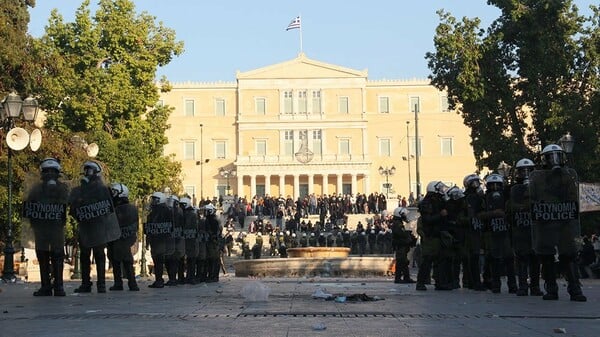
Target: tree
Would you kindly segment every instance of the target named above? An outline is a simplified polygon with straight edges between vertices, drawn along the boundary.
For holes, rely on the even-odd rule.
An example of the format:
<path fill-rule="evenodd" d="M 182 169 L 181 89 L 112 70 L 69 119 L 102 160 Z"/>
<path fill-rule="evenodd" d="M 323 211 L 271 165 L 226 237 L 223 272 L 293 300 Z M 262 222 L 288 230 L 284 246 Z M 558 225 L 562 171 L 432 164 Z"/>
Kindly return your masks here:
<path fill-rule="evenodd" d="M 494 169 L 501 161 L 514 162 L 524 157 L 533 157 L 546 145 L 554 142 L 568 131 L 575 137 L 576 144 L 573 156 L 575 164 L 583 179 L 598 181 L 600 174 L 595 168 L 600 162 L 599 130 L 600 114 L 598 85 L 600 73 L 600 46 L 599 9 L 592 6 L 593 16 L 587 18 L 579 15 L 577 7 L 569 0 L 489 0 L 488 3 L 499 8 L 502 14 L 486 31 L 480 28 L 480 19 L 463 18 L 461 22 L 443 10 L 438 12 L 441 22 L 437 27 L 434 39 L 435 52 L 426 53 L 432 84 L 442 90 L 447 90 L 450 106 L 463 116 L 464 122 L 471 130 L 472 145 L 478 166 Z"/>
<path fill-rule="evenodd" d="M 67 141 L 75 134 L 80 135 L 88 143 L 96 142 L 100 147 L 98 158 L 106 168 L 111 180 L 124 183 L 129 187 L 133 198 L 147 195 L 154 191 L 168 186 L 176 192 L 179 185 L 180 164 L 162 156 L 163 146 L 167 141 L 164 132 L 168 127 L 169 108 L 156 106 L 159 96 L 159 90 L 169 90 L 167 79 L 161 79 L 160 87 L 155 84 L 155 74 L 158 67 L 166 65 L 176 56 L 183 52 L 183 43 L 176 41 L 174 31 L 154 22 L 156 18 L 146 13 L 136 14 L 133 2 L 129 0 L 100 0 L 94 17 L 90 15 L 89 0 L 85 0 L 77 10 L 74 22 L 66 23 L 56 9 L 52 11 L 45 34 L 37 43 L 36 54 L 40 62 L 32 78 L 40 90 L 42 108 L 47 112 L 46 129 L 62 134 Z"/>

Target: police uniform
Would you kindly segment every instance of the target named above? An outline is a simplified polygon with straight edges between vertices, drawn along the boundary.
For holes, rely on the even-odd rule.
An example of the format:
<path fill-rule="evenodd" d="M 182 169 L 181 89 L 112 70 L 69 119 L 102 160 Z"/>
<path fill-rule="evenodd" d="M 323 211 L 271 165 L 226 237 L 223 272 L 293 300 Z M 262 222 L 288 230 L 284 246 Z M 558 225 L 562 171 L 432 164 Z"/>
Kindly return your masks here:
<path fill-rule="evenodd" d="M 167 241 L 171 236 L 171 232 L 173 229 L 173 221 L 171 212 L 165 203 L 164 196 L 161 192 L 156 192 L 152 195 L 154 200 L 144 226 L 144 231 L 147 237 L 147 241 L 151 249 L 151 254 L 154 265 L 154 269 L 155 281 L 148 286 L 151 288 L 164 288 L 164 283 L 163 275 L 164 273 L 165 256 L 167 249 Z"/>
<path fill-rule="evenodd" d="M 36 183 L 24 198 L 23 209 L 23 219 L 31 224 L 35 239 L 35 249 L 40 271 L 41 288 L 33 293 L 34 296 L 66 296 L 63 285 L 64 254 L 65 232 L 66 217 L 69 188 L 67 184 L 59 180 L 59 176 L 61 168 L 57 160 L 53 158 L 46 158 L 40 165 L 42 182 Z"/>
<path fill-rule="evenodd" d="M 123 290 L 123 281 L 122 283 L 123 271 L 128 281 L 128 287 L 130 291 L 139 291 L 135 276 L 133 264 L 133 256 L 131 250 L 131 246 L 137 242 L 137 233 L 139 220 L 137 207 L 129 202 L 127 189 L 127 197 L 122 195 L 127 187 L 120 183 L 115 183 L 110 187 L 115 205 L 115 209 L 121 232 L 120 238 L 112 242 L 108 243 L 108 257 L 112 264 L 114 280 L 114 285 L 108 290 Z"/>
<path fill-rule="evenodd" d="M 406 216 L 407 212 L 405 208 L 400 207 L 393 211 L 392 226 L 392 244 L 395 255 L 395 276 L 394 283 L 416 283 L 410 276 L 409 265 L 409 261 L 407 257 L 409 250 L 416 240 L 410 231 L 406 230 L 403 222 L 408 222 Z"/>
<path fill-rule="evenodd" d="M 564 153 L 559 146 L 552 144 L 545 147 L 542 152 L 545 169 L 533 171 L 530 177 L 529 189 L 531 202 L 534 250 L 541 259 L 546 293 L 543 297 L 544 300 L 558 300 L 558 286 L 556 282 L 556 266 L 554 257 L 556 250 L 559 255 L 559 264 L 568 284 L 568 292 L 572 301 L 586 301 L 577 277 L 576 266 L 574 262 L 577 252 L 575 240 L 580 235 L 578 181 L 576 172 L 572 169 L 564 166 Z"/>

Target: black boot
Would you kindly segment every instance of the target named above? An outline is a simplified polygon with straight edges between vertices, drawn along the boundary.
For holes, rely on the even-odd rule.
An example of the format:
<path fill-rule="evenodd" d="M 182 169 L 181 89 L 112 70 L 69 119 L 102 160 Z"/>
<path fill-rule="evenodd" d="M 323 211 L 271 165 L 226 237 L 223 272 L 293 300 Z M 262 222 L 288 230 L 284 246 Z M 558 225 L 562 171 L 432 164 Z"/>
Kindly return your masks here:
<path fill-rule="evenodd" d="M 430 279 L 431 270 L 432 262 L 432 256 L 423 256 L 421 262 L 419 266 L 418 274 L 417 275 L 416 290 L 421 291 L 426 291 L 427 289 L 425 285 L 428 279 Z"/>
<path fill-rule="evenodd" d="M 196 284 L 195 276 L 196 268 L 196 259 L 194 258 L 188 257 L 186 263 L 186 283 L 191 284 Z"/>
<path fill-rule="evenodd" d="M 59 296 L 61 297 L 66 295 L 63 284 L 64 257 L 62 250 L 58 255 L 52 258 L 52 267 L 54 280 L 53 287 L 54 296 Z"/>
<path fill-rule="evenodd" d="M 41 284 L 41 288 L 33 292 L 33 296 L 52 296 L 51 274 L 50 261 L 50 252 L 46 251 L 36 250 L 36 253 L 39 265 L 40 273 Z"/>
<path fill-rule="evenodd" d="M 120 261 L 112 261 L 113 272 L 114 280 L 114 284 L 108 289 L 111 291 L 121 291 L 125 288 L 123 288 L 122 271 L 122 265 Z"/>
<path fill-rule="evenodd" d="M 539 286 L 540 278 L 540 263 L 538 257 L 531 253 L 529 260 L 529 266 L 530 288 L 530 296 L 543 296 L 543 292 L 540 289 L 540 284 Z"/>
<path fill-rule="evenodd" d="M 587 300 L 586 296 L 583 295 L 581 287 L 579 281 L 577 277 L 576 265 L 571 258 L 565 258 L 561 256 L 560 261 L 562 271 L 565 273 L 565 278 L 568 284 L 567 288 L 570 296 L 570 301 L 586 302 Z"/>
<path fill-rule="evenodd" d="M 128 287 L 130 291 L 138 291 L 140 290 L 137 284 L 136 277 L 135 279 L 135 274 L 132 261 L 125 261 L 123 264 L 125 275 L 127 277 L 128 281 Z"/>
<path fill-rule="evenodd" d="M 509 291 L 509 293 L 514 294 L 517 292 L 517 285 L 515 272 L 515 268 L 514 257 L 508 257 L 503 259 L 503 264 L 504 262 L 506 272 L 507 280 L 507 284 Z"/>
<path fill-rule="evenodd" d="M 528 284 L 527 280 L 528 276 L 528 266 L 525 256 L 518 256 L 517 259 L 518 286 L 516 294 L 518 296 L 528 296 Z"/>
<path fill-rule="evenodd" d="M 556 280 L 556 265 L 553 255 L 547 255 L 542 257 L 542 263 L 544 283 L 544 287 L 546 292 L 543 296 L 543 300 L 558 300 L 558 286 Z"/>
<path fill-rule="evenodd" d="M 91 270 L 91 261 L 90 259 L 91 249 L 80 245 L 80 265 L 82 281 L 81 285 L 73 291 L 76 293 L 90 293 L 91 291 L 92 284 L 90 276 Z"/>
<path fill-rule="evenodd" d="M 501 264 L 501 259 L 495 258 L 491 258 L 490 265 L 491 280 L 490 285 L 490 290 L 494 293 L 501 293 L 501 275 L 500 277 L 501 271 L 500 272 Z"/>

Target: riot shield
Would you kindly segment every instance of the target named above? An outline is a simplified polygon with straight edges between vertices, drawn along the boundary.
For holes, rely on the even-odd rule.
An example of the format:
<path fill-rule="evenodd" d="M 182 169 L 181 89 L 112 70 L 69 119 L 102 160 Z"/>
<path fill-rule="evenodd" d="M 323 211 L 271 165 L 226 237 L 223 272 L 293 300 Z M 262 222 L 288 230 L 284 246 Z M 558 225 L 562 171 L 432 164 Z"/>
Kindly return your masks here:
<path fill-rule="evenodd" d="M 534 248 L 537 254 L 550 255 L 555 254 L 555 246 L 560 254 L 575 255 L 577 251 L 574 239 L 580 235 L 579 211 L 578 178 L 576 172 L 568 167 L 554 170 L 534 170 L 530 175 L 529 189 L 531 205 L 532 231 Z"/>
<path fill-rule="evenodd" d="M 509 222 L 512 234 L 513 249 L 517 255 L 530 254 L 532 246 L 531 227 L 531 216 L 529 190 L 528 185 L 522 184 L 516 184 L 511 187 L 509 200 L 507 210 L 507 219 Z"/>

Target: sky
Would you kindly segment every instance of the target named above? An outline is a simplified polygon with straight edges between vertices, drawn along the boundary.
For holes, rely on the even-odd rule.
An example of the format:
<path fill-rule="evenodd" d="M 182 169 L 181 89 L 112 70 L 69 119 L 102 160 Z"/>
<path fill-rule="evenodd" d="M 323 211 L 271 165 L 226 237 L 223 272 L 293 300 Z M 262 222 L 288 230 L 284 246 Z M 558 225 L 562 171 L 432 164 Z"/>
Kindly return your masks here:
<path fill-rule="evenodd" d="M 479 17 L 485 29 L 501 12 L 485 0 L 372 0 L 368 1 L 348 0 L 304 0 L 300 1 L 284 0 L 169 0 L 133 0 L 137 13 L 144 11 L 154 16 L 166 26 L 175 30 L 177 39 L 184 42 L 185 52 L 157 71 L 157 79 L 164 75 L 172 82 L 201 82 L 234 81 L 237 71 L 243 72 L 296 58 L 300 52 L 300 29 L 286 30 L 288 24 L 297 16 L 301 16 L 302 50 L 307 57 L 318 61 L 358 70 L 368 70 L 368 76 L 370 80 L 427 78 L 430 73 L 424 55 L 434 50 L 433 39 L 439 20 L 436 10 L 444 9 L 456 17 Z M 72 22 L 76 10 L 83 0 L 36 0 L 36 7 L 30 10 L 29 33 L 36 38 L 42 36 L 52 9 L 56 7 L 66 22 Z M 589 14 L 588 6 L 597 0 L 575 0 L 581 12 Z M 97 0 L 91 0 L 93 13 L 96 7 Z"/>

